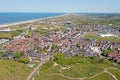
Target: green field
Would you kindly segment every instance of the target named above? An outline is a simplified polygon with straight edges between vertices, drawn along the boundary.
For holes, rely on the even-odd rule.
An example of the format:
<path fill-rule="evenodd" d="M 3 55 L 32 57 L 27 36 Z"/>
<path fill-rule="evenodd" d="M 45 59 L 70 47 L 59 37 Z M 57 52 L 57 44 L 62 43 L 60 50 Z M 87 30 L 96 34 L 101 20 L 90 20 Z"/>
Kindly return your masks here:
<path fill-rule="evenodd" d="M 67 70 L 62 70 L 61 69 L 60 66 L 54 67 L 52 67 L 48 69 L 44 70 L 40 70 L 39 73 L 36 74 L 34 78 L 34 80 L 57 80 L 55 79 L 60 80 L 69 80 L 74 79 L 72 80 L 77 80 L 77 78 L 86 78 L 82 80 L 114 80 L 114 78 L 108 74 L 107 73 L 103 73 L 99 75 L 94 78 L 90 78 L 95 75 L 96 75 L 96 74 L 101 72 L 104 71 L 105 67 L 106 68 L 111 66 L 105 65 L 105 66 L 102 64 L 73 64 L 75 65 L 70 65 L 71 68 Z M 120 72 L 117 72 L 113 70 L 114 72 L 114 73 L 118 79 L 119 80 L 120 76 L 119 77 Z M 61 70 L 61 72 L 59 71 Z M 63 75 L 65 76 L 62 76 Z M 69 78 L 66 78 L 67 77 Z M 70 78 L 72 79 L 69 79 Z"/>
<path fill-rule="evenodd" d="M 111 67 L 110 65 L 96 64 L 88 63 L 90 64 L 78 64 L 70 65 L 71 68 L 66 70 L 61 70 L 61 67 L 59 66 L 54 67 L 50 67 L 50 68 L 45 70 L 41 70 L 34 76 L 34 80 L 78 80 L 82 78 L 85 78 L 82 80 L 114 80 L 114 78 L 110 75 L 107 73 L 105 73 L 102 71 L 104 71 L 105 68 Z M 109 71 L 112 73 L 118 78 L 118 80 L 120 79 L 120 74 L 119 76 L 120 72 L 118 71 Z M 92 77 L 96 75 L 96 73 L 97 75 L 98 73 L 99 75 L 93 78 L 90 77 Z M 99 74 L 99 73 L 101 73 L 102 72 L 104 73 L 102 73 L 103 74 Z"/>
<path fill-rule="evenodd" d="M 108 63 L 97 63 L 95 58 L 95 60 L 91 60 L 88 58 L 84 58 L 86 59 L 81 58 L 80 60 L 85 60 L 81 62 L 83 63 L 80 62 L 68 65 L 66 65 L 70 67 L 69 68 L 63 69 L 65 67 L 60 65 L 55 66 L 53 61 L 48 62 L 44 65 L 43 65 L 39 71 L 40 72 L 37 72 L 33 78 L 35 79 L 33 80 L 114 80 L 114 79 L 110 74 L 103 72 L 106 70 L 108 71 L 117 77 L 118 80 L 120 79 L 120 69 L 116 67 L 113 66 L 111 62 L 108 61 Z M 120 66 L 119 63 L 118 66 Z M 115 69 L 112 69 L 113 68 Z"/>
<path fill-rule="evenodd" d="M 27 65 L 13 61 L 4 60 L 0 60 L 0 80 L 26 80 L 26 78 L 32 70 L 32 68 L 28 68 Z"/>
<path fill-rule="evenodd" d="M 107 41 L 116 42 L 120 42 L 120 38 L 118 38 L 106 37 L 105 38 L 103 37 L 98 36 L 94 34 L 88 34 L 83 38 L 89 39 L 98 40 Z"/>
<path fill-rule="evenodd" d="M 0 39 L 4 39 L 3 38 L 7 39 L 11 39 L 16 36 L 20 35 L 22 31 L 16 30 L 18 31 L 6 32 L 0 32 Z"/>

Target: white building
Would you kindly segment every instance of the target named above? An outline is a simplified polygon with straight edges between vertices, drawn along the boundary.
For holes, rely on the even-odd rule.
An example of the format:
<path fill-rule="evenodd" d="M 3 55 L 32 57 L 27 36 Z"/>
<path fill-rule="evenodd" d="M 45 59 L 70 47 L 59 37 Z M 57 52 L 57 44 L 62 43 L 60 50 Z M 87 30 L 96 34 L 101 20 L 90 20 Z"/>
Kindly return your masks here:
<path fill-rule="evenodd" d="M 9 41 L 9 39 L 0 39 L 0 44 L 4 43 Z"/>
<path fill-rule="evenodd" d="M 99 34 L 99 36 L 104 37 L 118 37 L 118 35 L 112 34 Z"/>
<path fill-rule="evenodd" d="M 90 46 L 90 48 L 93 53 L 97 53 L 97 54 L 101 55 L 102 52 L 101 51 L 99 47 L 94 47 Z"/>

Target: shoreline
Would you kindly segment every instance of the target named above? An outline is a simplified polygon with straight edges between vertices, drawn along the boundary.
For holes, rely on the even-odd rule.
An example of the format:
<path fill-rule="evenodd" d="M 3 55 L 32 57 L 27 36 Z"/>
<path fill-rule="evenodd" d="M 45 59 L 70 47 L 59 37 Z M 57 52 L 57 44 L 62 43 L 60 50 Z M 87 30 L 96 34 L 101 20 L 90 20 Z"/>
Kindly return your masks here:
<path fill-rule="evenodd" d="M 42 20 L 47 19 L 58 17 L 64 16 L 68 14 L 66 13 L 64 14 L 63 14 L 55 16 L 47 17 L 38 19 L 34 19 L 25 21 L 18 22 L 5 24 L 0 24 L 0 28 L 3 28 L 13 26 L 23 24 L 30 23 Z"/>

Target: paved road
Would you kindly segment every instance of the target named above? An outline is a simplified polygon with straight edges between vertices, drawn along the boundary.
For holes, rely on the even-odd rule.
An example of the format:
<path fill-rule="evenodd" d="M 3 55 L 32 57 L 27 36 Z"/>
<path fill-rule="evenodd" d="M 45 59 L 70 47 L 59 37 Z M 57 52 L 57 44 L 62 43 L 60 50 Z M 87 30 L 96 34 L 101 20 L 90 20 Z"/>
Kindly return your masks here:
<path fill-rule="evenodd" d="M 34 75 L 39 69 L 43 64 L 43 62 L 39 64 L 30 74 L 27 78 L 26 80 L 31 80 Z"/>
<path fill-rule="evenodd" d="M 69 49 L 70 49 L 70 45 L 71 46 L 70 44 L 64 51 L 61 52 L 64 53 Z"/>

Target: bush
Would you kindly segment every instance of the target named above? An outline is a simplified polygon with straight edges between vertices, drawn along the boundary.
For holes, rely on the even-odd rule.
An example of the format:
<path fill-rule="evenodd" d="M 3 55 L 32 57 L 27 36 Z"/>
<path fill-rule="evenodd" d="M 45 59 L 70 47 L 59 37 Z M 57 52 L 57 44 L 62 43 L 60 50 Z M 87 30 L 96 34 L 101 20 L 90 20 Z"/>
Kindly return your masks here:
<path fill-rule="evenodd" d="M 107 57 L 110 52 L 113 52 L 113 50 L 109 49 L 111 50 L 104 50 L 102 54 L 103 56 Z"/>
<path fill-rule="evenodd" d="M 63 53 L 57 53 L 54 58 L 54 61 L 63 66 L 69 65 L 70 63 L 69 59 L 67 59 Z"/>
<path fill-rule="evenodd" d="M 18 59 L 22 57 L 24 54 L 24 52 L 16 51 L 14 54 L 14 59 Z"/>
<path fill-rule="evenodd" d="M 85 61 L 82 57 L 82 60 L 80 57 L 76 56 L 70 57 L 66 57 L 63 53 L 59 53 L 55 55 L 54 60 L 56 62 L 62 66 L 67 66 L 73 64 L 80 63 L 84 63 Z"/>
<path fill-rule="evenodd" d="M 53 61 L 48 61 L 50 62 L 46 62 L 41 68 L 41 70 L 46 70 L 53 66 Z"/>
<path fill-rule="evenodd" d="M 29 63 L 29 58 L 21 58 L 17 60 L 19 61 L 18 62 L 24 63 L 25 64 Z"/>
<path fill-rule="evenodd" d="M 6 57 L 8 55 L 4 52 L 0 52 L 0 56 L 2 57 Z"/>
<path fill-rule="evenodd" d="M 84 59 L 82 57 L 82 59 L 79 57 L 71 57 L 70 60 L 70 64 L 83 63 L 84 63 Z"/>
<path fill-rule="evenodd" d="M 105 59 L 103 61 L 104 64 L 111 64 L 111 62 L 109 60 Z"/>

